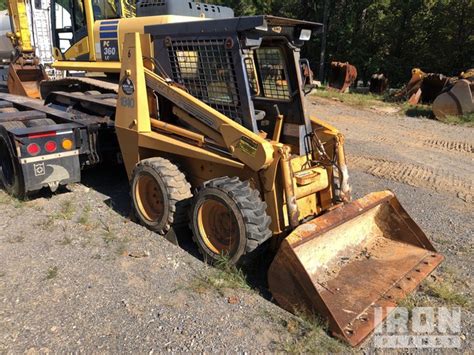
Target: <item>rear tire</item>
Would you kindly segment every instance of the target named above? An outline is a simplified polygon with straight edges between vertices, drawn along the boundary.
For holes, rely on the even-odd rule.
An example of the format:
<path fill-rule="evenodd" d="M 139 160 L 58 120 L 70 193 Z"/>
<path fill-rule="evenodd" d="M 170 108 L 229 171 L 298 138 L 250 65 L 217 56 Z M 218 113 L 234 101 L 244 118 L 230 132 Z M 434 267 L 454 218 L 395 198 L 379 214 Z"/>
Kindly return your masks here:
<path fill-rule="evenodd" d="M 7 193 L 19 199 L 25 199 L 27 196 L 25 189 L 23 173 L 20 165 L 15 153 L 15 149 L 13 145 L 6 129 L 19 128 L 25 128 L 24 124 L 21 122 L 5 122 L 0 125 L 0 181 Z"/>
<path fill-rule="evenodd" d="M 6 122 L 0 123 L 0 126 L 2 126 L 6 129 L 8 130 L 13 129 L 20 128 L 24 128 L 26 127 L 24 123 L 19 121 L 8 121 L 10 122 Z"/>
<path fill-rule="evenodd" d="M 262 244 L 273 235 L 269 228 L 271 220 L 266 212 L 267 204 L 261 200 L 259 192 L 251 187 L 248 181 L 243 182 L 238 178 L 222 177 L 206 182 L 203 187 L 196 195 L 192 206 L 190 227 L 200 251 L 207 262 L 213 263 L 224 255 L 233 264 L 241 263 L 252 258 L 262 250 Z"/>
<path fill-rule="evenodd" d="M 132 174 L 131 192 L 134 211 L 140 223 L 155 232 L 164 235 L 173 227 L 178 227 L 186 224 L 187 220 L 189 203 L 192 197 L 191 188 L 184 175 L 173 163 L 163 158 L 151 158 L 140 161 L 136 166 Z"/>

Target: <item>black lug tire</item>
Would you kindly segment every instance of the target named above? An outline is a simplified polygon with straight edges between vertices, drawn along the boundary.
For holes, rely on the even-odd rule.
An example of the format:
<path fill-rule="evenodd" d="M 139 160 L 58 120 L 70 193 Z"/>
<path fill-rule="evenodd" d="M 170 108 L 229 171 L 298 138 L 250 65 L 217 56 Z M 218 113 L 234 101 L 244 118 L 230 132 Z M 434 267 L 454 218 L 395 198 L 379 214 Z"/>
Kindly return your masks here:
<path fill-rule="evenodd" d="M 191 186 L 187 181 L 183 173 L 172 163 L 168 160 L 163 158 L 156 157 L 154 158 L 144 159 L 137 164 L 132 175 L 131 190 L 132 202 L 135 216 L 141 224 L 145 226 L 149 229 L 161 235 L 165 235 L 172 227 L 179 227 L 187 224 L 188 220 L 188 211 L 190 202 L 192 197 Z M 164 211 L 160 219 L 152 221 L 143 214 L 140 210 L 136 192 L 138 180 L 144 174 L 151 176 L 159 185 L 163 197 Z"/>
<path fill-rule="evenodd" d="M 233 212 L 238 224 L 239 232 L 239 242 L 238 246 L 233 254 L 225 255 L 232 264 L 242 264 L 252 260 L 263 251 L 264 243 L 273 235 L 269 227 L 272 221 L 266 212 L 267 204 L 261 200 L 259 191 L 252 188 L 247 180 L 243 182 L 237 177 L 230 178 L 226 176 L 205 182 L 203 186 L 195 195 L 191 210 L 190 227 L 193 233 L 193 238 L 205 260 L 208 262 L 213 263 L 222 257 L 221 253 L 217 254 L 207 246 L 201 235 L 198 224 L 198 215 L 200 206 L 208 199 L 216 199 L 225 204 L 229 210 Z"/>
<path fill-rule="evenodd" d="M 7 193 L 19 199 L 25 199 L 27 195 L 25 188 L 23 173 L 19 162 L 16 157 L 15 148 L 12 143 L 8 133 L 6 129 L 19 128 L 24 128 L 25 126 L 20 122 L 5 122 L 0 125 L 0 183 Z"/>
<path fill-rule="evenodd" d="M 35 119 L 27 121 L 26 122 L 26 126 L 29 127 L 38 127 L 51 125 L 55 125 L 56 123 L 52 119 L 48 119 L 45 118 L 41 119 Z"/>
<path fill-rule="evenodd" d="M 13 129 L 20 128 L 24 128 L 26 127 L 24 123 L 20 121 L 8 121 L 10 122 L 6 122 L 0 123 L 0 126 L 2 126 L 6 129 L 8 130 Z"/>

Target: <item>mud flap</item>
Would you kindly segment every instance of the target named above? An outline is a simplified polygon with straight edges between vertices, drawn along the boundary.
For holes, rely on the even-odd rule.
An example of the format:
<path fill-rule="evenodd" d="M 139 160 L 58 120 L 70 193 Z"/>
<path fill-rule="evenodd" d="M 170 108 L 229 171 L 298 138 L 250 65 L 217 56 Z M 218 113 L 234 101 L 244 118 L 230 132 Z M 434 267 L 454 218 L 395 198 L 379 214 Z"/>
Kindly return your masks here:
<path fill-rule="evenodd" d="M 315 312 L 327 319 L 332 333 L 355 347 L 370 335 L 378 324 L 389 315 L 386 312 L 389 307 L 395 307 L 399 301 L 406 296 L 442 262 L 443 256 L 437 253 L 426 236 L 402 207 L 392 192 L 384 191 L 372 193 L 358 200 L 342 206 L 296 228 L 283 242 L 269 270 L 268 277 L 270 290 L 275 300 L 284 308 L 292 312 L 298 311 Z M 375 310 L 381 306 L 382 315 L 375 316 Z"/>

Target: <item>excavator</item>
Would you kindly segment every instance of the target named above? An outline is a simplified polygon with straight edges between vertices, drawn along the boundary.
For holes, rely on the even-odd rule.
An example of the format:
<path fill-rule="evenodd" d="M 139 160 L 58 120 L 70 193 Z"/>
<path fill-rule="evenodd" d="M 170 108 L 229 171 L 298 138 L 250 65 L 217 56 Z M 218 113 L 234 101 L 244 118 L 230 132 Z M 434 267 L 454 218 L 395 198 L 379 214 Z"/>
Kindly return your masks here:
<path fill-rule="evenodd" d="M 32 41 L 32 36 L 28 19 L 27 1 L 23 0 L 19 1 L 8 1 L 8 14 L 10 15 L 11 31 L 7 35 L 11 42 L 13 48 L 7 74 L 7 85 L 9 93 L 26 96 L 33 98 L 40 98 L 40 83 L 45 80 L 48 80 L 48 76 L 35 51 Z"/>
<path fill-rule="evenodd" d="M 88 0 L 51 0 L 54 68 L 83 74 L 59 80 L 44 81 L 40 87 L 44 101 L 10 94 L 0 94 L 0 179 L 8 192 L 20 199 L 44 187 L 55 190 L 57 186 L 80 180 L 80 170 L 119 155 L 129 178 L 134 213 L 140 223 L 160 235 L 166 236 L 187 224 L 204 259 L 211 263 L 225 256 L 232 264 L 241 265 L 269 255 L 273 260 L 268 270 L 268 285 L 275 302 L 291 312 L 316 313 L 327 319 L 332 334 L 355 346 L 361 344 L 397 303 L 415 289 L 443 260 L 426 236 L 404 209 L 391 191 L 373 192 L 353 202 L 344 151 L 344 137 L 337 129 L 305 112 L 299 49 L 314 35 L 322 31 L 322 24 L 272 16 L 235 17 L 231 8 L 185 0 L 138 0 L 135 5 L 122 1 Z"/>

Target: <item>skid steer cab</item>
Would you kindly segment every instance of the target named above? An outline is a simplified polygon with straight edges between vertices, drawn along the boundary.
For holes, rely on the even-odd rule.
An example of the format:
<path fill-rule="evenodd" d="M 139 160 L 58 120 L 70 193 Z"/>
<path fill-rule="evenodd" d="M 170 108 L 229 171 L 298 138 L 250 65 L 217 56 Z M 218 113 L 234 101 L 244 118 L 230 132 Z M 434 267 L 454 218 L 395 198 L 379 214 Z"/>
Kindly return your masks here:
<path fill-rule="evenodd" d="M 278 303 L 289 311 L 302 310 L 319 313 L 328 318 L 333 333 L 354 345 L 360 344 L 378 324 L 374 314 L 375 307 L 393 306 L 425 278 L 442 260 L 426 237 L 400 205 L 391 191 L 375 193 L 350 203 L 350 192 L 343 148 L 343 137 L 335 128 L 305 113 L 299 53 L 304 42 L 321 29 L 319 24 L 268 16 L 258 16 L 146 26 L 143 34 L 125 33 L 115 123 L 119 144 L 130 181 L 134 209 L 140 223 L 165 236 L 173 228 L 188 224 L 205 259 L 212 262 L 224 255 L 235 264 L 259 257 L 266 246 L 272 246 L 276 254 L 268 273 L 270 290 Z"/>

